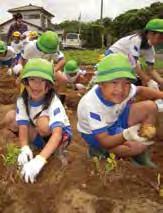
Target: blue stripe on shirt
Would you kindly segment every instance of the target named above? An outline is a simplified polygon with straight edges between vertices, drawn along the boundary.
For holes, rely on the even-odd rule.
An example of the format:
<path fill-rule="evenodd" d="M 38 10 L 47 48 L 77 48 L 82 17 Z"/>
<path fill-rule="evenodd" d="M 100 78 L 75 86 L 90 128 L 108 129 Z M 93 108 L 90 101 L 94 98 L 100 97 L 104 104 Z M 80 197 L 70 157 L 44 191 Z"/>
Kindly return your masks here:
<path fill-rule="evenodd" d="M 96 120 L 101 121 L 101 119 L 100 115 L 92 112 L 90 112 L 90 117 Z"/>
<path fill-rule="evenodd" d="M 20 120 L 16 121 L 18 125 L 28 125 L 29 124 L 29 120 Z"/>

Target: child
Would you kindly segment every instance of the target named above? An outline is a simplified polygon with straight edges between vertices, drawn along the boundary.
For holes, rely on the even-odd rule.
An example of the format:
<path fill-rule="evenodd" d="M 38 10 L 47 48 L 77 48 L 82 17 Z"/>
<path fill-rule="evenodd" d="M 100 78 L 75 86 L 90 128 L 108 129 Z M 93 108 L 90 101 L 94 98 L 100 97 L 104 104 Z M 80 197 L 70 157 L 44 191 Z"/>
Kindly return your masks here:
<path fill-rule="evenodd" d="M 38 32 L 36 31 L 30 31 L 29 34 L 29 41 L 37 40 L 38 36 Z"/>
<path fill-rule="evenodd" d="M 20 56 L 21 58 L 21 53 L 23 49 L 23 44 L 21 40 L 21 33 L 17 31 L 15 31 L 12 36 L 12 40 L 11 45 L 15 51 L 17 55 L 16 54 L 16 59 L 15 64 L 17 64 L 19 60 Z"/>
<path fill-rule="evenodd" d="M 7 45 L 4 41 L 0 40 L 0 67 L 6 67 L 10 68 L 14 65 L 14 61 L 16 57 L 16 53 L 14 49 L 10 46 L 7 46 Z"/>
<path fill-rule="evenodd" d="M 143 32 L 127 36 L 120 39 L 112 45 L 106 50 L 105 55 L 108 55 L 112 53 L 116 53 L 120 52 L 129 55 L 135 59 L 136 65 L 135 63 L 136 69 L 136 71 L 143 83 L 149 87 L 158 89 L 159 87 L 163 89 L 163 79 L 153 68 L 155 61 L 155 53 L 154 46 L 163 42 L 163 19 L 151 19 L 146 25 Z M 149 72 L 143 72 L 138 60 L 141 54 L 144 56 L 147 66 L 147 71 Z"/>
<path fill-rule="evenodd" d="M 74 90 L 77 90 L 82 93 L 85 92 L 86 88 L 83 84 L 80 83 L 80 78 L 83 78 L 86 73 L 86 70 L 81 70 L 78 65 L 76 61 L 74 60 L 71 60 L 67 61 L 64 67 L 64 72 L 58 71 L 56 76 L 58 81 L 64 82 L 69 84 L 70 85 L 71 85 Z"/>
<path fill-rule="evenodd" d="M 163 97 L 163 92 L 158 91 L 147 87 L 139 86 L 137 87 L 131 83 L 137 79 L 128 59 L 128 57 L 120 53 L 111 54 L 103 59 L 97 66 L 97 70 L 95 79 L 96 85 L 87 93 L 83 96 L 79 103 L 77 112 L 78 120 L 77 128 L 83 138 L 87 142 L 91 155 L 98 154 L 105 156 L 112 152 L 119 157 L 123 157 L 134 156 L 134 159 L 140 164 L 145 164 L 143 165 L 154 167 L 154 165 L 151 161 L 146 151 L 148 145 L 152 144 L 152 142 L 147 140 L 147 138 L 141 137 L 138 134 L 140 124 L 155 124 L 156 114 L 158 110 L 156 104 L 152 101 L 145 101 L 134 103 L 132 101 L 136 94 L 141 94 L 147 99 L 155 99 Z"/>
<path fill-rule="evenodd" d="M 25 66 L 22 73 L 21 80 L 24 84 L 25 88 L 22 94 L 17 101 L 16 120 L 19 132 L 19 142 L 21 147 L 21 151 L 18 157 L 18 164 L 22 167 L 21 174 L 24 178 L 26 183 L 30 182 L 32 183 L 35 181 L 36 177 L 47 162 L 47 159 L 58 149 L 60 153 L 61 160 L 66 160 L 62 158 L 63 151 L 69 143 L 71 139 L 71 129 L 69 121 L 64 109 L 59 99 L 55 93 L 54 87 L 53 64 L 44 59 L 36 58 L 34 59 L 30 59 Z M 37 148 L 43 148 L 38 155 L 33 158 L 33 153 L 30 147 L 32 142 Z M 11 111 L 8 115 L 8 121 L 10 120 L 10 124 L 13 123 L 9 118 L 9 114 L 13 119 L 15 114 Z M 17 132 L 16 125 L 12 124 L 14 125 L 9 127 L 13 132 Z"/>
<path fill-rule="evenodd" d="M 43 58 L 49 61 L 53 61 L 55 63 L 54 70 L 55 73 L 63 68 L 65 62 L 63 53 L 60 51 L 59 50 L 59 39 L 57 33 L 51 31 L 47 31 L 43 33 L 42 34 L 37 40 L 30 41 L 26 46 L 25 46 L 23 54 L 22 52 L 22 57 L 19 61 L 19 64 L 15 67 L 14 71 L 18 73 L 20 73 L 22 69 L 22 65 L 24 65 L 29 59 L 34 58 Z"/>

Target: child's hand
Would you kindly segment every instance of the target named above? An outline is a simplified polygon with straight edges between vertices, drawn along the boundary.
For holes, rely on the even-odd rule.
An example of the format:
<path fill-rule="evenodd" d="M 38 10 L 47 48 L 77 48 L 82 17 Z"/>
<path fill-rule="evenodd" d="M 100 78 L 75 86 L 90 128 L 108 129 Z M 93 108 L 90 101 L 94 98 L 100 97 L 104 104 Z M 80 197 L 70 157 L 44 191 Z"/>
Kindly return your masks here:
<path fill-rule="evenodd" d="M 139 132 L 141 124 L 136 124 L 138 125 L 135 125 L 126 129 L 124 129 L 123 134 L 122 132 L 124 138 L 128 141 L 136 141 L 146 144 L 146 143 L 148 139 L 144 137 L 139 136 Z"/>
<path fill-rule="evenodd" d="M 18 160 L 18 165 L 21 166 L 22 166 L 26 163 L 33 158 L 33 155 L 32 151 L 28 145 L 26 145 L 22 147 L 21 150 L 20 154 L 19 154 L 18 158 L 17 162 Z"/>
<path fill-rule="evenodd" d="M 21 64 L 18 64 L 14 66 L 13 68 L 13 72 L 16 76 L 17 75 L 22 71 L 23 67 Z"/>
<path fill-rule="evenodd" d="M 148 87 L 154 89 L 159 90 L 159 84 L 155 81 L 151 79 L 151 80 L 148 81 L 147 84 Z"/>
<path fill-rule="evenodd" d="M 45 165 L 46 161 L 41 155 L 38 155 L 30 161 L 25 164 L 24 165 L 21 171 L 21 175 L 24 179 L 26 183 L 34 183 L 36 178 L 36 177 L 39 173 L 43 167 Z"/>

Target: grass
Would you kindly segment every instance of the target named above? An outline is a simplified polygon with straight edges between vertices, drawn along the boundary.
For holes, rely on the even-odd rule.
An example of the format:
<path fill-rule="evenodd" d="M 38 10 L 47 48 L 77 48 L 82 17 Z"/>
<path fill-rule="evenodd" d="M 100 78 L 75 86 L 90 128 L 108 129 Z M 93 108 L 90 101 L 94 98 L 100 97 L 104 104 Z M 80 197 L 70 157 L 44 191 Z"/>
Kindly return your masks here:
<path fill-rule="evenodd" d="M 103 51 L 105 50 L 100 49 L 97 49 L 93 50 L 65 50 L 63 51 L 66 59 L 66 61 L 72 59 L 76 60 L 79 64 L 92 65 L 96 64 L 98 61 L 98 57 L 105 52 Z"/>
<path fill-rule="evenodd" d="M 65 55 L 66 61 L 72 59 L 76 60 L 79 64 L 91 65 L 95 65 L 99 60 L 99 56 L 104 53 L 105 50 L 103 49 L 88 50 L 82 49 L 84 50 L 77 50 L 73 49 L 75 50 L 65 50 L 63 51 Z M 160 69 L 163 68 L 163 60 L 159 59 L 157 59 L 156 62 L 155 67 L 156 69 Z M 141 59 L 142 64 L 143 62 L 143 67 L 144 65 L 145 64 L 143 59 Z"/>
<path fill-rule="evenodd" d="M 20 149 L 14 144 L 10 143 L 12 144 L 7 144 L 6 150 L 6 154 L 4 155 L 2 155 L 4 164 L 5 166 L 9 166 L 16 165 L 18 154 L 20 153 Z"/>

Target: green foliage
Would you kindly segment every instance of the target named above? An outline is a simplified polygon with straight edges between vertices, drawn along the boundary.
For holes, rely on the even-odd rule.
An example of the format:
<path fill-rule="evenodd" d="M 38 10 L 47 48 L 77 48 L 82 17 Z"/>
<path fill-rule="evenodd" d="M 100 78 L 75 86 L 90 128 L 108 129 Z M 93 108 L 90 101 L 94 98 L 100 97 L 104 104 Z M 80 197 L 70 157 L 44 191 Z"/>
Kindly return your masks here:
<path fill-rule="evenodd" d="M 106 160 L 103 166 L 100 161 L 102 159 L 99 157 L 94 157 L 93 159 L 94 164 L 95 162 L 95 167 L 96 171 L 102 178 L 106 176 L 110 171 L 114 170 L 117 166 L 117 160 L 116 162 L 115 154 L 111 153 L 110 153 L 109 157 Z"/>
<path fill-rule="evenodd" d="M 7 144 L 6 150 L 6 154 L 1 157 L 3 157 L 4 165 L 7 166 L 11 166 L 16 164 L 18 155 L 20 151 L 20 150 L 16 145 L 11 143 L 12 144 Z"/>
<path fill-rule="evenodd" d="M 66 61 L 72 59 L 76 60 L 79 64 L 87 64 L 85 65 L 90 64 L 95 65 L 98 61 L 99 56 L 103 53 L 104 53 L 104 50 L 102 49 L 97 49 L 93 50 L 67 50 L 63 51 L 66 59 Z"/>

